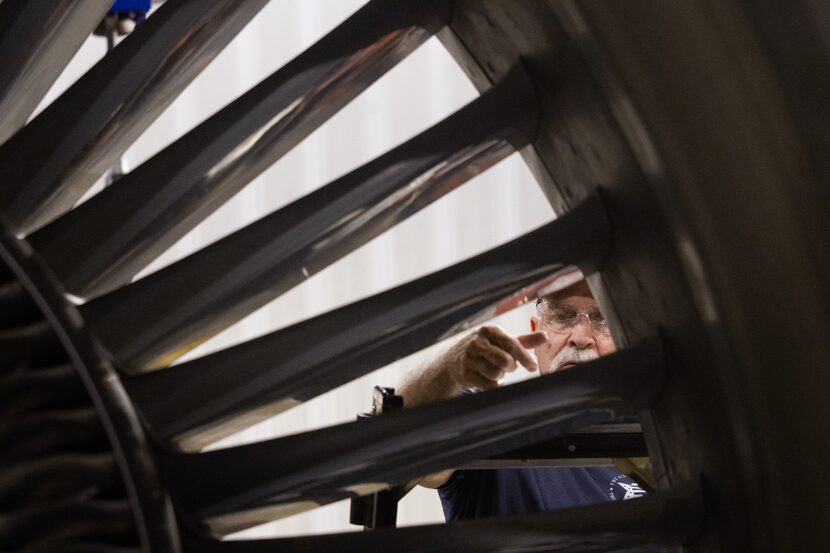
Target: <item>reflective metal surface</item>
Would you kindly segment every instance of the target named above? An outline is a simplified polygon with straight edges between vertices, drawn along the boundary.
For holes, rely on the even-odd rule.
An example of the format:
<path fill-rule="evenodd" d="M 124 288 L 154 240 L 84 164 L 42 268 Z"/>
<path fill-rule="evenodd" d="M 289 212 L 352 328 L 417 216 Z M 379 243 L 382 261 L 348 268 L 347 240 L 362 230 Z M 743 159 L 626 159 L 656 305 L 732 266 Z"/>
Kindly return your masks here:
<path fill-rule="evenodd" d="M 36 467 L 40 459 L 58 457 L 58 467 L 64 471 L 80 458 L 109 453 L 118 466 L 119 477 L 117 485 L 89 490 L 79 495 L 69 492 L 4 513 L 0 530 L 0 550 L 50 553 L 63 550 L 106 551 L 109 544 L 120 543 L 127 551 L 180 552 L 179 532 L 168 497 L 161 485 L 143 428 L 111 364 L 98 355 L 99 350 L 85 330 L 76 309 L 63 295 L 58 284 L 38 261 L 25 243 L 5 231 L 0 233 L 0 259 L 6 271 L 0 271 L 2 281 L 17 280 L 32 298 L 34 311 L 27 319 L 34 317 L 38 322 L 0 331 L 0 441 L 11 440 L 14 445 L 10 455 L 0 454 L 0 479 L 21 466 Z M 60 490 L 65 484 L 55 470 L 43 472 L 42 485 L 19 490 L 21 494 L 39 495 L 45 489 Z M 27 429 L 35 431 L 56 420 L 58 424 L 36 435 L 22 435 Z M 90 408 L 95 410 L 95 422 L 87 418 Z"/>
<path fill-rule="evenodd" d="M 433 472 L 549 438 L 622 415 L 631 415 L 654 404 L 663 385 L 664 367 L 660 339 L 654 339 L 628 350 L 621 351 L 580 366 L 578 370 L 566 370 L 494 390 L 389 413 L 383 416 L 235 448 L 196 454 L 163 454 L 160 459 L 163 474 L 179 511 L 196 523 L 202 521 L 213 534 L 220 535 L 345 498 L 369 493 Z M 226 480 L 220 476 L 229 465 L 235 467 L 235 478 Z"/>
<path fill-rule="evenodd" d="M 814 481 L 824 469 L 830 422 L 828 263 L 827 88 L 830 10 L 822 0 L 684 0 L 574 1 L 454 0 L 450 2 L 377 2 L 378 40 L 388 31 L 381 23 L 425 4 L 434 10 L 443 38 L 482 91 L 523 65 L 540 102 L 538 133 L 522 152 L 556 211 L 564 214 L 599 188 L 610 229 L 596 241 L 574 239 L 597 249 L 585 270 L 600 305 L 613 316 L 618 346 L 642 345 L 540 380 L 362 422 L 218 452 L 182 455 L 148 438 L 104 343 L 130 362 L 141 358 L 142 324 L 164 321 L 164 310 L 222 319 L 241 303 L 267 301 L 270 286 L 258 276 L 270 271 L 275 258 L 253 255 L 273 248 L 278 257 L 319 242 L 326 247 L 306 252 L 321 266 L 345 243 L 410 201 L 387 190 L 353 215 L 371 214 L 366 226 L 351 226 L 338 197 L 322 203 L 336 216 L 321 227 L 301 226 L 310 211 L 294 207 L 280 214 L 281 223 L 250 227 L 251 251 L 209 250 L 154 282 L 171 288 L 147 294 L 140 286 L 104 298 L 117 313 L 108 320 L 105 300 L 80 311 L 63 296 L 64 287 L 37 253 L 63 231 L 54 230 L 29 244 L 24 234 L 67 204 L 111 137 L 99 134 L 123 101 L 131 108 L 161 95 L 141 88 L 158 64 L 147 44 L 169 53 L 189 33 L 212 32 L 182 14 L 253 4 L 174 1 L 46 112 L 0 148 L 0 206 L 13 207 L 10 223 L 0 212 L 0 281 L 22 284 L 38 313 L 14 285 L 0 289 L 0 353 L 0 443 L 14 443 L 22 430 L 53 423 L 64 409 L 73 411 L 73 435 L 46 428 L 43 443 L 28 441 L 0 469 L 2 502 L 31 505 L 0 516 L 0 550 L 110 552 L 112 542 L 154 553 L 178 552 L 180 530 L 189 551 L 362 551 L 375 549 L 477 551 L 597 551 L 648 543 L 685 543 L 690 551 L 825 551 L 830 549 L 830 499 Z M 454 466 L 640 408 L 659 492 L 641 502 L 423 529 L 228 544 L 196 533 L 207 529 L 219 534 L 304 508 L 373 490 L 443 466 Z M 254 123 L 234 138 L 203 129 L 157 158 L 136 184 L 160 182 L 186 158 L 193 172 L 167 200 L 168 188 L 103 200 L 63 229 L 85 242 L 71 257 L 97 257 L 77 285 L 91 294 L 126 282 L 135 268 L 120 261 L 134 251 L 146 262 L 174 235 L 210 210 L 188 203 L 201 182 L 238 183 L 270 153 L 242 151 L 279 112 L 261 114 L 254 102 L 237 104 L 239 118 L 212 121 L 213 129 L 250 117 Z M 388 361 L 407 337 L 426 341 L 521 302 L 548 286 L 557 288 L 574 274 L 536 274 L 525 250 L 513 257 L 520 270 L 492 258 L 471 268 L 475 288 L 455 273 L 442 273 L 455 288 L 437 301 L 420 287 L 401 288 L 292 329 L 312 329 L 370 312 L 365 326 L 388 324 L 390 341 L 374 343 L 371 333 L 339 337 L 317 356 L 308 354 L 309 380 L 286 394 L 313 394 L 335 352 L 364 366 Z M 275 345 L 303 362 L 303 353 L 284 342 L 291 333 L 275 334 L 227 352 L 274 396 L 250 394 L 238 380 L 226 404 L 210 389 L 205 419 L 195 413 L 179 434 L 269 402 L 290 385 L 278 382 L 285 368 L 261 362 Z M 69 463 L 59 452 L 87 446 L 82 434 L 89 409 L 94 409 L 108 447 L 124 481 L 119 496 L 52 497 L 45 489 L 75 491 L 76 481 L 48 476 L 78 469 L 88 480 L 107 481 L 93 459 Z M 185 320 L 183 334 L 157 348 L 158 333 L 148 338 L 150 365 L 206 330 Z M 104 249 L 94 242 L 119 225 L 88 223 L 112 213 L 135 226 Z M 274 229 L 329 232 L 294 248 L 290 232 L 269 244 Z M 305 257 L 284 257 L 283 285 L 309 269 Z M 241 265 L 220 267 L 226 280 L 196 274 L 226 255 Z M 74 273 L 74 261 L 59 262 L 53 248 L 47 257 L 66 282 Z M 337 64 L 339 47 L 354 54 L 347 37 L 321 55 L 321 63 Z M 758 324 L 780 305 L 790 315 L 791 325 Z M 200 312 L 187 303 L 193 295 L 219 301 L 215 310 Z M 136 89 L 116 78 L 122 66 L 135 68 Z M 701 475 L 706 511 L 696 491 L 679 487 Z M 423 301 L 428 310 L 405 310 L 398 319 L 395 312 L 409 301 Z M 210 358 L 212 378 L 222 379 L 219 354 Z M 646 342 L 657 334 L 666 348 L 655 354 Z M 31 487 L 20 461 L 42 476 Z M 163 430 L 176 421 L 170 411 L 156 419 Z M 107 272 L 107 258 L 120 268 L 99 280 L 93 269 Z M 461 163 L 466 150 L 438 152 Z M 360 372 L 344 364 L 328 376 Z M 142 42 L 154 25 L 169 30 Z M 123 216 L 134 206 L 143 206 L 135 220 Z M 41 64 L 63 57 L 52 49 Z M 168 502 L 167 491 L 176 493 L 177 511 Z M 489 273 L 498 276 L 491 289 L 484 284 Z M 445 322 L 435 310 L 450 304 Z M 41 457 L 62 461 L 44 469 Z M 146 124 L 143 114 L 133 121 L 136 130 Z"/>
<path fill-rule="evenodd" d="M 395 2 L 391 11 L 388 0 L 374 0 L 333 31 L 267 79 L 94 198 L 33 236 L 32 240 L 70 292 L 79 297 L 99 294 L 125 284 L 140 270 L 264 170 L 271 165 L 427 39 L 444 21 L 447 4 L 430 0 Z"/>
<path fill-rule="evenodd" d="M 103 451 L 106 447 L 106 441 L 101 424 L 93 408 L 83 405 L 83 401 L 76 401 L 77 408 L 53 407 L 41 412 L 19 414 L 14 417 L 14 423 L 8 421 L 0 424 L 0 464 L 10 466 L 50 454 L 70 450 L 73 446 L 85 451 Z M 77 378 L 69 381 L 70 386 L 75 385 L 76 390 L 67 392 L 66 396 L 86 399 L 83 395 L 83 387 Z M 35 388 L 29 387 L 29 391 Z"/>
<path fill-rule="evenodd" d="M 87 303 L 80 309 L 101 343 L 128 373 L 161 368 L 179 356 L 388 229 L 498 161 L 529 140 L 533 130 L 534 98 L 520 69 L 515 71 L 499 86 L 420 135 L 311 194 L 180 261 L 137 282 Z"/>
<path fill-rule="evenodd" d="M 112 4 L 112 0 L 5 0 L 0 5 L 0 50 L 2 57 L 0 70 L 0 145 L 24 125 L 66 65 L 97 25 Z"/>
<path fill-rule="evenodd" d="M 576 433 L 568 434 L 540 443 L 510 451 L 488 458 L 468 463 L 458 468 L 467 469 L 523 468 L 536 467 L 569 467 L 614 466 L 613 458 L 649 457 L 643 434 L 639 424 L 606 424 L 587 428 Z"/>
<path fill-rule="evenodd" d="M 376 529 L 372 531 L 258 540 L 218 541 L 190 536 L 184 540 L 184 552 L 189 553 L 270 553 L 276 551 L 291 553 L 358 553 L 393 550 L 397 553 L 537 553 L 542 551 L 556 553 L 581 553 L 613 551 L 642 551 L 648 545 L 680 545 L 692 542 L 700 532 L 703 523 L 704 509 L 702 494 L 696 481 L 678 485 L 677 489 L 660 491 L 648 497 L 632 501 L 525 515 L 393 529 Z"/>
<path fill-rule="evenodd" d="M 126 541 L 135 533 L 136 527 L 130 504 L 124 500 L 110 501 L 105 500 L 85 501 L 79 498 L 57 502 L 47 502 L 43 505 L 16 510 L 5 520 L 0 532 L 0 542 L 12 550 L 21 550 L 20 547 L 26 547 L 26 551 L 43 552 L 60 551 L 66 542 L 74 542 L 82 548 L 87 547 L 106 551 L 106 543 L 116 543 Z"/>
<path fill-rule="evenodd" d="M 5 367 L 9 373 L 0 380 L 0 415 L 3 419 L 16 420 L 38 410 L 61 410 L 83 406 L 89 402 L 84 389 L 69 363 L 55 366 L 39 366 L 34 363 L 36 370 L 23 370 L 19 369 L 28 359 L 22 361 Z M 26 393 L 32 390 L 37 390 L 37 394 Z M 17 370 L 11 371 L 12 367 Z"/>
<path fill-rule="evenodd" d="M 25 291 L 20 283 L 12 281 L 0 285 L 0 328 L 19 327 L 37 320 L 36 309 L 34 303 L 29 295 Z"/>
<path fill-rule="evenodd" d="M 244 424 L 250 424 L 316 396 L 477 323 L 491 318 L 492 308 L 509 296 L 528 300 L 527 290 L 561 267 L 578 264 L 588 272 L 598 267 L 611 245 L 604 209 L 596 196 L 571 213 L 527 235 L 464 262 L 380 294 L 217 353 L 157 371 L 124 379 L 127 389 L 157 437 L 176 442 L 179 447 L 192 449 L 204 446 Z M 315 348 L 306 348 L 305 336 L 320 336 Z"/>
<path fill-rule="evenodd" d="M 163 5 L 103 59 L 38 116 L 0 148 L 0 209 L 15 233 L 27 233 L 69 209 L 97 179 L 113 166 L 114 162 L 259 10 L 268 0 L 219 0 L 208 2 L 197 0 L 177 0 Z"/>
<path fill-rule="evenodd" d="M 55 454 L 38 458 L 32 463 L 18 464 L 5 472 L 0 479 L 0 507 L 5 512 L 43 502 L 60 500 L 65 496 L 75 496 L 82 495 L 90 489 L 99 488 L 113 489 L 117 486 L 120 478 L 115 460 L 110 452 L 89 455 Z M 52 476 L 57 483 L 47 488 L 40 483 Z"/>

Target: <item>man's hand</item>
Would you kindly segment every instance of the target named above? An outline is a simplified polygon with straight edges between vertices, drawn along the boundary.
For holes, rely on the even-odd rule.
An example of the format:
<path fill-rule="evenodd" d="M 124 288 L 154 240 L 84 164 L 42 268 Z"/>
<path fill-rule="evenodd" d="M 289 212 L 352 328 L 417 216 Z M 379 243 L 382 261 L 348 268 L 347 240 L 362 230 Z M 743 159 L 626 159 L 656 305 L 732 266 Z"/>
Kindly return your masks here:
<path fill-rule="evenodd" d="M 441 355 L 420 370 L 410 375 L 409 379 L 397 390 L 403 396 L 405 408 L 457 396 L 463 388 L 473 387 L 492 390 L 500 385 L 506 373 L 515 370 L 518 363 L 530 371 L 538 370 L 537 364 L 528 349 L 538 347 L 546 342 L 548 336 L 542 331 L 514 337 L 497 326 L 487 325 L 465 336 Z M 449 469 L 425 476 L 420 485 L 435 489 L 447 482 L 455 469 Z"/>
<path fill-rule="evenodd" d="M 514 337 L 497 326 L 489 325 L 480 328 L 465 336 L 441 355 L 421 369 L 410 375 L 409 379 L 399 388 L 399 394 L 404 397 L 404 407 L 410 407 L 456 396 L 464 388 L 474 387 L 484 389 L 491 389 L 499 386 L 507 372 L 514 371 L 519 363 L 531 372 L 537 370 L 537 363 L 528 349 L 540 346 L 547 340 L 547 335 L 542 331 Z"/>
<path fill-rule="evenodd" d="M 542 345 L 547 339 L 545 332 L 536 332 L 516 337 L 509 334 L 497 326 L 489 325 L 481 327 L 463 338 L 437 359 L 437 362 L 449 376 L 453 384 L 453 391 L 471 387 L 490 389 L 498 387 L 502 382 L 506 373 L 514 371 L 519 363 L 529 371 L 539 370 L 536 361 L 528 350 Z"/>

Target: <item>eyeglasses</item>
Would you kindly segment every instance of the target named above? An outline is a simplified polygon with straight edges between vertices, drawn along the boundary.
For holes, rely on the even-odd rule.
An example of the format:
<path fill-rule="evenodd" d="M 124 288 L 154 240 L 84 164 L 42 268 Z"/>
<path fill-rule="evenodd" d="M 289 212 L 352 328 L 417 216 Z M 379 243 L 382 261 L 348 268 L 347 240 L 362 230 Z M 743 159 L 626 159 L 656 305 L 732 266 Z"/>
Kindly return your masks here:
<path fill-rule="evenodd" d="M 540 318 L 541 324 L 553 331 L 559 333 L 567 333 L 573 328 L 580 317 L 585 317 L 594 332 L 603 335 L 610 335 L 610 330 L 607 321 L 596 306 L 590 308 L 586 310 L 580 310 L 576 306 L 566 303 L 560 303 L 552 305 L 542 301 L 537 307 Z"/>

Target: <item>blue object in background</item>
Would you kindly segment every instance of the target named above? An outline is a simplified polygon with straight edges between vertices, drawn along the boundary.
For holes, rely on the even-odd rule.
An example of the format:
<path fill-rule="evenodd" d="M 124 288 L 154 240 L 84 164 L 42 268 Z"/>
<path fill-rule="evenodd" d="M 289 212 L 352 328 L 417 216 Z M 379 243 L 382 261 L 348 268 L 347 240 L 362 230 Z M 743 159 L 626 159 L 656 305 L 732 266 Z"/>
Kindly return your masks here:
<path fill-rule="evenodd" d="M 130 12 L 139 12 L 145 14 L 152 8 L 152 0 L 116 0 L 109 11 L 110 14 Z"/>

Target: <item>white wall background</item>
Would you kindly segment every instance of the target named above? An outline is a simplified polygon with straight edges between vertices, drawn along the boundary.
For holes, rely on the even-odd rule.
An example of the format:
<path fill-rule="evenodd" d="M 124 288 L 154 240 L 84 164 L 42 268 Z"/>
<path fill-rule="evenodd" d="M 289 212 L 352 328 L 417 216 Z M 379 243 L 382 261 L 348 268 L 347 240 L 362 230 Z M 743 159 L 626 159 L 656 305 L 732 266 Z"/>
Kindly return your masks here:
<path fill-rule="evenodd" d="M 502 163 L 227 330 L 191 353 L 191 357 L 257 336 L 439 269 L 516 237 L 555 217 L 519 156 L 513 155 Z M 334 179 L 442 119 L 476 96 L 476 91 L 437 40 L 433 38 L 200 225 L 144 272 L 154 271 Z M 162 115 L 125 155 L 133 168 L 281 66 L 361 6 L 362 0 L 273 0 Z M 415 370 L 446 344 L 438 344 L 223 441 L 220 446 L 256 441 L 353 420 L 356 412 L 368 410 L 373 385 L 396 385 L 406 371 Z M 348 524 L 348 502 L 342 502 L 244 532 L 234 537 L 288 535 L 358 529 Z M 436 493 L 418 488 L 400 503 L 399 524 L 406 525 L 443 521 Z M 105 39 L 91 36 L 43 102 L 45 106 L 105 53 Z M 525 307 L 500 318 L 497 322 L 514 333 L 526 331 L 529 312 Z"/>

